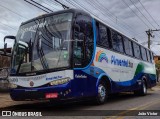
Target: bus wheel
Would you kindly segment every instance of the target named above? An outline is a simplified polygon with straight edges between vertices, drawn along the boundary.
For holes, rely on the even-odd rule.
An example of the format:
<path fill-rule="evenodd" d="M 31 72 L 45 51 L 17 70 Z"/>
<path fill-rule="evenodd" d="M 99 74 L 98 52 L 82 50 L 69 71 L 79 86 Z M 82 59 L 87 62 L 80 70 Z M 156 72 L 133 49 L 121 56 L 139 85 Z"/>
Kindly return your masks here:
<path fill-rule="evenodd" d="M 107 89 L 105 83 L 102 81 L 101 81 L 98 86 L 98 94 L 96 98 L 96 103 L 99 104 L 104 104 L 108 96 Z"/>
<path fill-rule="evenodd" d="M 135 91 L 134 93 L 137 95 L 145 96 L 147 93 L 147 88 L 146 84 L 144 80 L 142 80 L 142 84 L 140 89 Z"/>

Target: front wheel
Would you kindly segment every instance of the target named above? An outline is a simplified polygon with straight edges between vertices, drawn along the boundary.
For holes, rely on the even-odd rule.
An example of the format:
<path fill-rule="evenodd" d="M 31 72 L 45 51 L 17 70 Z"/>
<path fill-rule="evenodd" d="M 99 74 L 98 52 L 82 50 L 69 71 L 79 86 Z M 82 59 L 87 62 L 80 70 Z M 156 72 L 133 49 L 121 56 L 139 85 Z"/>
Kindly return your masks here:
<path fill-rule="evenodd" d="M 98 104 L 104 104 L 106 100 L 108 97 L 107 88 L 104 82 L 100 82 L 98 86 L 98 94 L 96 98 L 97 105 Z"/>

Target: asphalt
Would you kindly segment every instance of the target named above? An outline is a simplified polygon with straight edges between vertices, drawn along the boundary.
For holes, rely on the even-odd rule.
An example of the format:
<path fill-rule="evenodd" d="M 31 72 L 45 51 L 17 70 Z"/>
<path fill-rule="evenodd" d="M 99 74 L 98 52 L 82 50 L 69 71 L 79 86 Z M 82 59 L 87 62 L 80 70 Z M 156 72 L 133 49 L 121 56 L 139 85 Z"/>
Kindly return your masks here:
<path fill-rule="evenodd" d="M 36 111 L 41 112 L 43 116 L 37 118 L 49 119 L 53 119 L 51 118 L 58 119 L 66 118 L 79 119 L 83 119 L 84 117 L 90 119 L 98 118 L 99 119 L 112 119 L 110 118 L 117 119 L 115 118 L 122 119 L 126 119 L 130 118 L 136 119 L 134 118 L 140 119 L 145 118 L 150 119 L 159 119 L 160 117 L 158 116 L 141 116 L 137 114 L 140 112 L 147 111 L 151 112 L 158 111 L 158 115 L 160 115 L 160 86 L 158 83 L 158 85 L 150 90 L 148 90 L 148 94 L 145 96 L 136 96 L 132 94 L 134 93 L 123 93 L 118 96 L 111 96 L 108 100 L 104 105 L 96 105 L 92 102 L 91 101 L 81 102 L 76 102 L 68 103 L 68 102 L 61 104 L 53 104 L 55 103 L 37 101 L 31 102 L 26 101 L 18 102 L 12 101 L 10 98 L 9 93 L 0 93 L 0 104 L 1 110 L 6 110 L 20 112 L 31 112 Z"/>

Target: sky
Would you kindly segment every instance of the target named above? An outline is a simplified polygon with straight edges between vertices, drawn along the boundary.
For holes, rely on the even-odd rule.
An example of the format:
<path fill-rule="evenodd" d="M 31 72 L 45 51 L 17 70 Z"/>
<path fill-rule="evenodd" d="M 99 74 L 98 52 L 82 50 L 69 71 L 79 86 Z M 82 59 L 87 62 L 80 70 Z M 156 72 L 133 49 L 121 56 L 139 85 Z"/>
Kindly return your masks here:
<path fill-rule="evenodd" d="M 160 0 L 58 0 L 71 8 L 75 8 L 82 9 L 85 11 L 90 13 L 94 17 L 95 17 L 108 25 L 113 28 L 119 31 L 125 35 L 131 38 L 135 38 L 140 43 L 147 47 L 147 42 L 148 38 L 146 32 L 149 29 L 155 30 L 156 29 L 160 29 Z M 4 43 L 3 44 L 3 40 L 4 36 L 9 35 L 16 35 L 19 27 L 21 23 L 35 17 L 47 13 L 31 5 L 23 0 L 0 0 L 0 48 L 2 48 Z M 160 42 L 160 31 L 156 31 L 152 33 L 155 37 L 150 39 L 152 42 L 151 49 L 156 55 L 160 55 Z M 53 1 L 55 0 L 34 0 L 37 2 L 49 8 L 53 11 L 58 11 L 64 9 L 57 3 Z M 8 40 L 7 43 L 8 43 L 8 47 L 12 46 L 13 42 L 14 41 Z"/>

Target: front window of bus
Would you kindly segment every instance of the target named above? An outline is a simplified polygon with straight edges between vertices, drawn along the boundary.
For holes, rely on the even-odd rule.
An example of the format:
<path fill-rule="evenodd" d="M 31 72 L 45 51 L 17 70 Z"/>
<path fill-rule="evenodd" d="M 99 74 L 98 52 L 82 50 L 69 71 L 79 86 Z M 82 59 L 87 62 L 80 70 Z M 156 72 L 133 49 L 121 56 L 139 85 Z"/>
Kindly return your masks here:
<path fill-rule="evenodd" d="M 42 19 L 37 19 L 27 23 L 21 26 L 16 37 L 17 42 L 15 46 L 13 59 L 12 66 L 12 71 L 19 73 L 33 72 L 43 70 L 53 69 L 58 68 L 67 67 L 69 66 L 70 46 L 70 35 L 71 27 L 72 13 L 62 13 L 64 14 L 60 14 L 41 18 Z"/>

